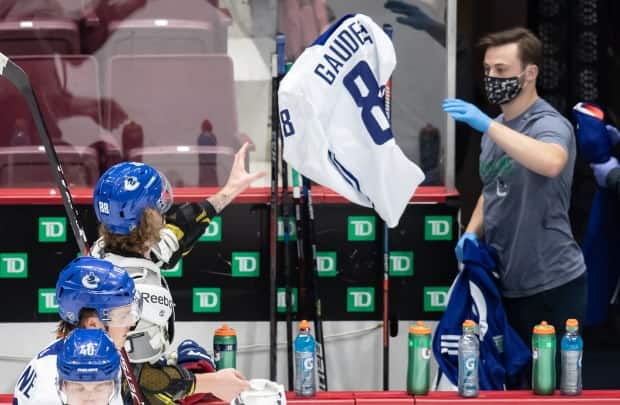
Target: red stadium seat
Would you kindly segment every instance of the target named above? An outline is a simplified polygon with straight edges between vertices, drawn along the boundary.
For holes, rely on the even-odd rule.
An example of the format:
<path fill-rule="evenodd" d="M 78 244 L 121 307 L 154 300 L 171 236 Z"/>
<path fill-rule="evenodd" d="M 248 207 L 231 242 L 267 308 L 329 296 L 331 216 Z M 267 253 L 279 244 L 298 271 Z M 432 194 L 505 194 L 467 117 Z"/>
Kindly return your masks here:
<path fill-rule="evenodd" d="M 17 146 L 15 147 L 0 147 L 0 187 L 49 187 L 55 185 L 50 165 L 43 146 Z M 89 147 L 57 146 L 55 148 L 59 158 L 62 163 L 65 176 L 70 186 L 94 186 L 99 176 L 97 151 Z"/>
<path fill-rule="evenodd" d="M 0 51 L 8 56 L 21 55 L 62 54 L 76 54 L 80 52 L 79 32 L 75 22 L 67 20 L 42 20 L 36 19 L 34 20 L 4 21 L 0 23 Z"/>
<path fill-rule="evenodd" d="M 108 100 L 117 102 L 128 115 L 130 120 L 139 125 L 143 133 L 142 145 L 132 146 L 199 146 L 198 137 L 202 130 L 202 125 L 205 120 L 209 120 L 216 139 L 211 145 L 224 146 L 237 150 L 241 143 L 239 135 L 233 77 L 233 66 L 231 58 L 225 55 L 179 55 L 145 56 L 118 56 L 111 59 L 108 71 Z M 122 127 L 115 132 L 120 140 Z"/>
<path fill-rule="evenodd" d="M 131 149 L 128 160 L 148 163 L 165 174 L 173 187 L 202 187 L 221 186 L 225 184 L 233 164 L 235 152 L 231 147 L 211 146 L 161 146 L 157 147 Z"/>

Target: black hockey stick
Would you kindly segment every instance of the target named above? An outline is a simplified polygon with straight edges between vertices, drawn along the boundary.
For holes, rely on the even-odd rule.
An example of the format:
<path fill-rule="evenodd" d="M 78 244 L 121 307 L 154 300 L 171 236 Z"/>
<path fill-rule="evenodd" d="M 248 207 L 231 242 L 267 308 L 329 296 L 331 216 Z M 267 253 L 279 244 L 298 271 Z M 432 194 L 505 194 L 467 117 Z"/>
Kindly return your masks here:
<path fill-rule="evenodd" d="M 326 359 L 325 345 L 322 320 L 322 307 L 318 284 L 317 250 L 316 245 L 316 234 L 312 196 L 310 180 L 303 176 L 303 190 L 307 213 L 307 234 L 311 252 L 310 261 L 310 269 L 312 272 L 312 286 L 314 302 L 314 315 L 317 361 L 317 370 L 319 382 L 319 389 L 323 391 L 328 391 Z"/>
<path fill-rule="evenodd" d="M 390 335 L 389 320 L 389 234 L 387 224 L 383 221 L 383 308 L 383 391 L 389 391 L 389 341 Z M 392 90 L 392 79 L 391 76 L 385 86 L 384 101 L 385 114 L 391 125 L 391 112 Z M 383 29 L 390 39 L 392 39 L 393 33 L 393 27 L 389 24 L 384 24 Z"/>
<path fill-rule="evenodd" d="M 29 79 L 26 73 L 17 65 L 0 52 L 0 76 L 4 77 L 15 86 L 24 97 L 30 110 L 40 138 L 45 150 L 57 185 L 63 200 L 64 207 L 70 223 L 76 242 L 81 252 L 85 255 L 89 254 L 87 238 L 80 220 L 78 212 L 74 205 L 68 182 L 66 181 L 62 167 L 52 143 L 37 100 Z M 121 364 L 132 398 L 133 405 L 143 405 L 144 401 L 135 378 L 131 370 L 128 357 L 124 348 L 120 350 L 121 358 Z"/>
<path fill-rule="evenodd" d="M 280 64 L 280 60 L 284 61 L 284 35 L 276 34 L 276 60 L 272 62 L 272 100 L 271 157 L 271 190 L 270 213 L 270 262 L 269 285 L 270 343 L 269 354 L 270 380 L 277 381 L 277 288 L 276 284 L 277 280 L 277 225 L 278 181 L 279 151 L 279 114 L 277 93 L 279 85 L 278 69 Z"/>
<path fill-rule="evenodd" d="M 285 279 L 286 331 L 287 353 L 287 368 L 288 388 L 291 392 L 294 388 L 293 371 L 294 367 L 293 348 L 292 317 L 291 277 L 290 237 L 291 232 L 289 220 L 290 218 L 290 207 L 291 203 L 288 186 L 288 174 L 289 176 L 288 166 L 285 160 L 281 158 L 282 180 L 282 187 L 283 191 L 281 208 L 283 224 L 283 254 Z M 285 74 L 284 56 L 282 53 L 282 58 L 278 60 L 278 82 L 280 82 Z M 282 148 L 282 154 L 284 144 L 282 131 L 280 131 L 280 140 Z"/>
<path fill-rule="evenodd" d="M 25 99 L 30 110 L 37 130 L 51 166 L 54 178 L 59 189 L 70 225 L 79 249 L 84 255 L 88 254 L 88 247 L 87 238 L 83 228 L 80 224 L 79 215 L 74 206 L 68 182 L 67 182 L 56 152 L 50 139 L 49 134 L 28 76 L 20 67 L 0 52 L 0 75 L 13 84 L 19 91 Z"/>

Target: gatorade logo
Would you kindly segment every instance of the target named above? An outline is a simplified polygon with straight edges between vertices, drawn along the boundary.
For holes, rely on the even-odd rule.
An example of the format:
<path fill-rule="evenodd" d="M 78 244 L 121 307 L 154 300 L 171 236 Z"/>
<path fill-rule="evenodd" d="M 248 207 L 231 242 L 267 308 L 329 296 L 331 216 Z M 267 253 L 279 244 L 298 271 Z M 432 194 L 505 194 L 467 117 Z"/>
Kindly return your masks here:
<path fill-rule="evenodd" d="M 333 251 L 317 251 L 316 257 L 317 267 L 317 275 L 320 277 L 336 277 L 337 273 L 337 252 Z"/>
<path fill-rule="evenodd" d="M 347 222 L 348 220 L 348 241 L 375 241 L 375 226 L 376 218 L 373 216 L 349 216 Z"/>
<path fill-rule="evenodd" d="M 347 289 L 347 312 L 374 312 L 375 306 L 375 293 L 373 287 L 351 287 Z"/>
<path fill-rule="evenodd" d="M 38 313 L 58 313 L 58 305 L 56 301 L 56 292 L 54 288 L 39 288 L 38 291 Z"/>
<path fill-rule="evenodd" d="M 249 277 L 258 278 L 260 275 L 260 252 L 232 252 L 232 277 Z"/>
<path fill-rule="evenodd" d="M 221 299 L 221 288 L 193 288 L 193 309 L 192 307 L 194 313 L 220 313 L 221 304 L 220 306 Z"/>
<path fill-rule="evenodd" d="M 447 302 L 449 287 L 424 287 L 424 312 L 444 312 L 447 305 Z"/>
<path fill-rule="evenodd" d="M 431 358 L 431 352 L 430 348 L 423 348 L 421 351 L 421 355 L 422 359 L 423 359 L 427 360 Z"/>
<path fill-rule="evenodd" d="M 222 220 L 220 216 L 217 216 L 213 218 L 203 234 L 199 239 L 199 242 L 220 242 L 222 239 Z"/>
<path fill-rule="evenodd" d="M 474 370 L 476 365 L 476 361 L 475 357 L 472 356 L 465 359 L 464 363 L 466 370 L 471 371 L 473 371 Z"/>
<path fill-rule="evenodd" d="M 312 370 L 314 367 L 314 361 L 313 357 L 308 357 L 303 360 L 303 366 L 304 370 Z"/>
<path fill-rule="evenodd" d="M 38 220 L 39 225 L 38 228 L 38 241 L 42 243 L 53 242 L 66 242 L 66 217 L 40 217 Z"/>
<path fill-rule="evenodd" d="M 393 251 L 389 253 L 389 273 L 390 277 L 402 277 L 413 276 L 414 272 L 413 259 L 413 251 Z"/>
<path fill-rule="evenodd" d="M 27 253 L 2 253 L 0 256 L 0 278 L 27 278 L 28 274 L 28 257 Z"/>
<path fill-rule="evenodd" d="M 431 241 L 448 240 L 452 240 L 452 216 L 426 216 L 424 219 L 425 228 L 424 229 L 424 240 Z"/>
<path fill-rule="evenodd" d="M 178 278 L 182 277 L 183 273 L 183 259 L 180 259 L 174 267 L 170 269 L 161 269 L 161 273 L 167 278 Z"/>
<path fill-rule="evenodd" d="M 295 217 L 289 216 L 289 227 L 288 231 L 289 233 L 289 241 L 297 241 Z M 284 241 L 284 221 L 282 217 L 278 217 L 277 224 L 277 241 Z"/>
<path fill-rule="evenodd" d="M 286 312 L 286 301 L 285 288 L 277 288 L 277 312 L 282 313 Z M 298 288 L 291 288 L 291 312 L 296 313 L 298 309 L 297 303 L 298 303 Z"/>

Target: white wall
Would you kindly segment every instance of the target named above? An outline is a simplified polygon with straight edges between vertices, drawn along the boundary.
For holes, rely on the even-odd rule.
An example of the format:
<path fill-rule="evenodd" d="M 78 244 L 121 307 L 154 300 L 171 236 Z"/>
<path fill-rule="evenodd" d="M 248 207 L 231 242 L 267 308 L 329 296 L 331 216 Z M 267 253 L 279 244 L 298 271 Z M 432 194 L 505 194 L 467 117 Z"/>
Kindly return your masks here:
<path fill-rule="evenodd" d="M 324 322 L 324 331 L 326 342 L 326 356 L 329 390 L 382 390 L 382 330 L 380 322 L 355 322 Z M 53 339 L 55 323 L 1 323 L 0 328 L 0 393 L 12 393 L 17 378 L 28 361 Z M 268 350 L 269 342 L 269 322 L 231 322 L 230 326 L 237 330 L 238 344 L 237 367 L 247 378 L 269 378 Z M 390 339 L 390 390 L 405 390 L 407 366 L 407 333 L 410 322 L 401 321 L 399 325 L 399 336 Z M 222 324 L 213 322 L 177 322 L 175 345 L 185 338 L 192 338 L 205 346 L 212 354 L 213 331 Z M 287 386 L 286 342 L 286 333 L 285 322 L 280 322 L 278 332 L 278 368 L 277 380 Z M 436 321 L 428 324 L 435 328 Z"/>

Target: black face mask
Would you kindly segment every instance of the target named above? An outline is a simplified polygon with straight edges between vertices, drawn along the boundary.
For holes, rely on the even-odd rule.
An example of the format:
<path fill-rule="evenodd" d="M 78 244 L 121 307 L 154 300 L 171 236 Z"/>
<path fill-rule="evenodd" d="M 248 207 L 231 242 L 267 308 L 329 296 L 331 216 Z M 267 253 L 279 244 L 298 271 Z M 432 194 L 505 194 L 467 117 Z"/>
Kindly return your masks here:
<path fill-rule="evenodd" d="M 518 76 L 507 78 L 502 78 L 485 75 L 484 78 L 484 85 L 487 98 L 490 103 L 499 105 L 507 103 L 511 101 L 518 96 L 522 88 L 522 85 L 519 78 L 524 72 Z"/>

